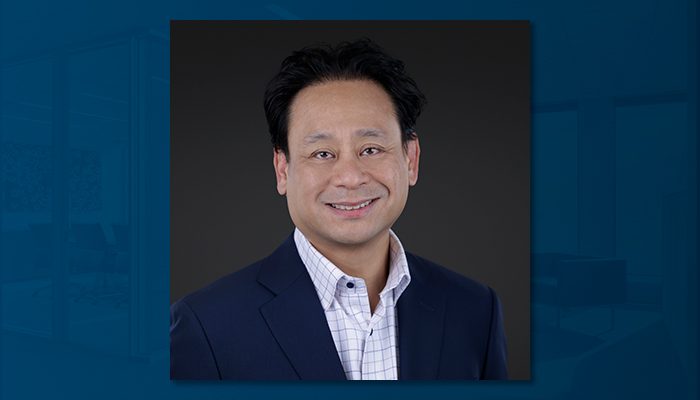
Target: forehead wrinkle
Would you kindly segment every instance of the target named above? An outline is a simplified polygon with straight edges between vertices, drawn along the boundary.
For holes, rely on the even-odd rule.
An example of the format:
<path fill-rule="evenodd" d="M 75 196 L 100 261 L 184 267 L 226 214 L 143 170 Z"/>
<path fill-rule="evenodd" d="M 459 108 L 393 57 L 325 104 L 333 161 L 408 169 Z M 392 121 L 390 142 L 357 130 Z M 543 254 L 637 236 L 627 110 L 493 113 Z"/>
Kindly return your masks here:
<path fill-rule="evenodd" d="M 378 129 L 370 128 L 366 128 L 368 129 L 360 129 L 355 132 L 355 135 L 361 137 L 384 137 L 385 135 L 383 131 Z"/>
<path fill-rule="evenodd" d="M 303 142 L 306 144 L 312 144 L 322 140 L 326 140 L 331 138 L 332 134 L 325 132 L 314 132 L 304 137 Z"/>
<path fill-rule="evenodd" d="M 304 144 L 312 144 L 324 140 L 332 139 L 335 136 L 331 133 L 325 132 L 314 132 L 305 136 L 303 139 Z M 365 128 L 363 129 L 359 129 L 354 132 L 354 136 L 363 138 L 368 137 L 381 138 L 386 136 L 384 132 L 381 130 L 373 128 Z"/>

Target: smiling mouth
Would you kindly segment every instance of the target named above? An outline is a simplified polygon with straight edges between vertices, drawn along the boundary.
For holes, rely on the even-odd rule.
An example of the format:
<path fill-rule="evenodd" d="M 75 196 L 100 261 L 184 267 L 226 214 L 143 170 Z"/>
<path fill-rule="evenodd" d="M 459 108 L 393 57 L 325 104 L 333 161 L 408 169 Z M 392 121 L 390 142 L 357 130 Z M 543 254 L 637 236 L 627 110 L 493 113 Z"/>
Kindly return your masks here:
<path fill-rule="evenodd" d="M 377 199 L 372 199 L 357 203 L 347 203 L 343 204 L 337 203 L 326 203 L 331 207 L 339 210 L 348 211 L 358 210 L 366 207 L 375 201 Z"/>

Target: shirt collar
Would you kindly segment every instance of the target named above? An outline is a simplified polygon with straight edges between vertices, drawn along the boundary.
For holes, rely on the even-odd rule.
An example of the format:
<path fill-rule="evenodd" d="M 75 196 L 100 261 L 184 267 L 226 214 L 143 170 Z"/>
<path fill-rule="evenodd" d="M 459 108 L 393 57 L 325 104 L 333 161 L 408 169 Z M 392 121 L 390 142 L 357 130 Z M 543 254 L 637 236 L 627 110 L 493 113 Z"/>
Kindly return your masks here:
<path fill-rule="evenodd" d="M 328 310 L 332 304 L 335 297 L 339 281 L 343 280 L 358 279 L 344 273 L 313 246 L 298 228 L 294 229 L 294 239 L 300 257 L 312 280 L 324 310 Z M 393 305 L 397 302 L 400 296 L 411 281 L 406 255 L 403 246 L 394 232 L 390 229 L 390 249 L 389 272 L 385 287 L 380 293 L 380 297 L 384 297 L 392 293 Z"/>

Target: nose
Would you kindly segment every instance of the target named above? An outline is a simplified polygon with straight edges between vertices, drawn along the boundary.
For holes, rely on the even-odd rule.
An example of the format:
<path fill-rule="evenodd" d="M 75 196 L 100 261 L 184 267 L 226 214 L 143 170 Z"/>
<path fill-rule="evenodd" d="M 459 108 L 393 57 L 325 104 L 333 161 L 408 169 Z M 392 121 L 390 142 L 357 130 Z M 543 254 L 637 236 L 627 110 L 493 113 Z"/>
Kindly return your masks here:
<path fill-rule="evenodd" d="M 354 189 L 368 182 L 368 176 L 360 160 L 355 157 L 341 157 L 336 161 L 332 167 L 332 181 L 335 186 L 342 187 L 349 189 Z"/>

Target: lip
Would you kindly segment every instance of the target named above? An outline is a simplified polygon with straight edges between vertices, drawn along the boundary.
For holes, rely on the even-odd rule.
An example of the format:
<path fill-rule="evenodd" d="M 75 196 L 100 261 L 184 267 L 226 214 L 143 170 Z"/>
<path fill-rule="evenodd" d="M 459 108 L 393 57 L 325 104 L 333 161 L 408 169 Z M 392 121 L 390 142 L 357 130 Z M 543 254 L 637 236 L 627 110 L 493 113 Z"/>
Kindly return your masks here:
<path fill-rule="evenodd" d="M 332 204 L 342 205 L 344 206 L 351 207 L 359 205 L 367 201 L 372 201 L 368 205 L 362 208 L 355 210 L 341 210 L 333 207 L 330 203 L 326 203 L 326 207 L 333 212 L 333 214 L 342 218 L 354 219 L 361 218 L 365 216 L 370 213 L 379 198 L 374 198 L 372 199 L 367 199 L 355 202 L 333 202 Z"/>

